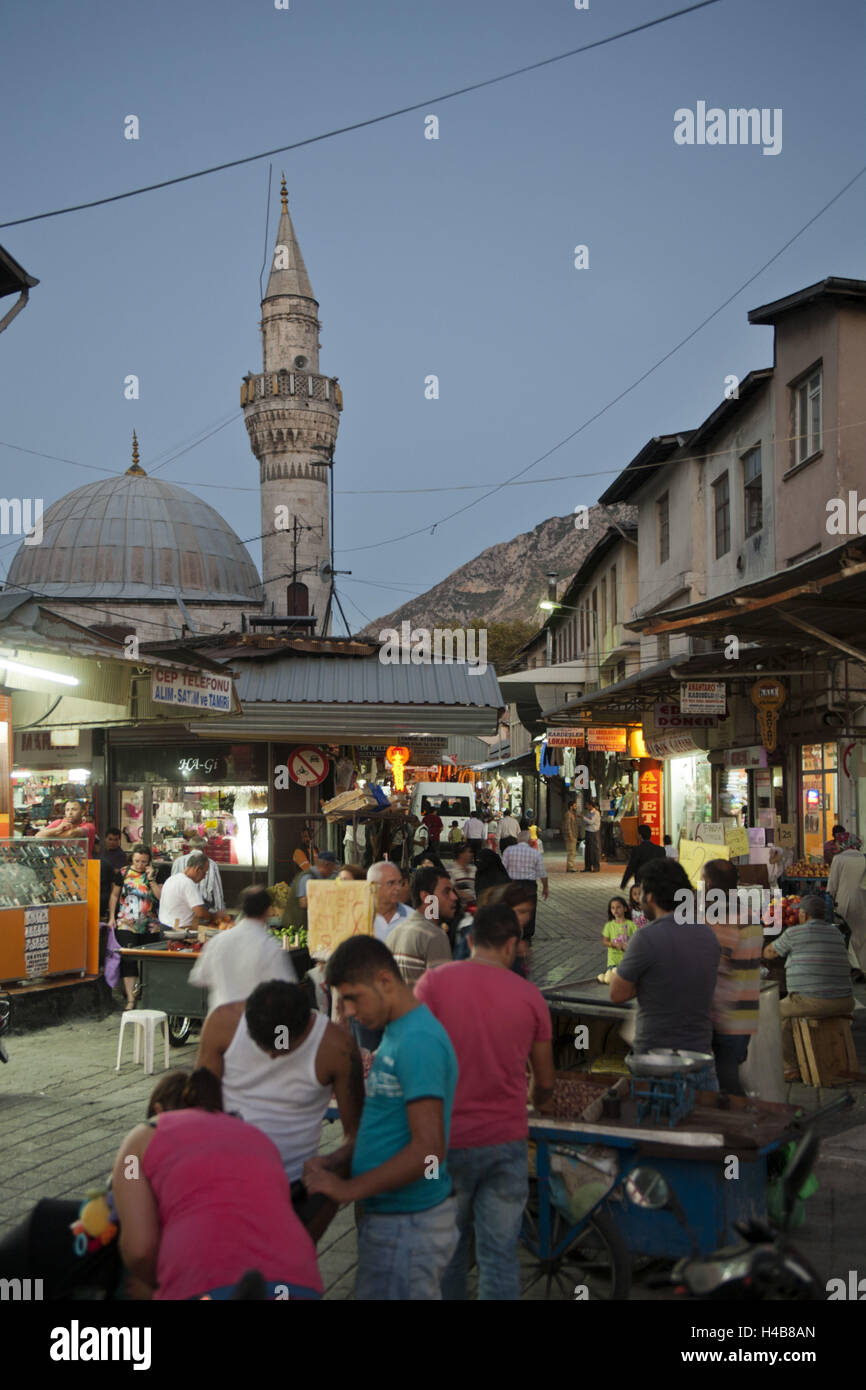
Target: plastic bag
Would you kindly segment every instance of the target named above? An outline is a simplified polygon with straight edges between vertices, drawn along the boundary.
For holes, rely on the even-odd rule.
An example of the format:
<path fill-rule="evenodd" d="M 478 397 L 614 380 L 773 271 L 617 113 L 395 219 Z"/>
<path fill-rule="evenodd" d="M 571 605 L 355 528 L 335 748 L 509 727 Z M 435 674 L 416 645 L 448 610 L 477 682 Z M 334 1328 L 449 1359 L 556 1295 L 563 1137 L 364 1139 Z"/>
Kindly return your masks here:
<path fill-rule="evenodd" d="M 103 970 L 105 980 L 110 989 L 115 989 L 120 983 L 120 965 L 121 961 L 120 950 L 113 927 L 107 926 L 107 932 L 105 960 Z"/>

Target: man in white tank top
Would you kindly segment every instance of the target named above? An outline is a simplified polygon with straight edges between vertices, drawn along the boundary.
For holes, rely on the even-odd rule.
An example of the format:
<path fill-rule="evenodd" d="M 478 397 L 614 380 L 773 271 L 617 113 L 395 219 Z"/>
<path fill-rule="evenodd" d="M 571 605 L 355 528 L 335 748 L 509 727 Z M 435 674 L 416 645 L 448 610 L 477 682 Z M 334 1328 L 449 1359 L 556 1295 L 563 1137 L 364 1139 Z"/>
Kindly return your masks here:
<path fill-rule="evenodd" d="M 300 985 L 273 979 L 257 986 L 248 999 L 219 1006 L 208 1016 L 202 1030 L 195 1067 L 206 1067 L 222 1080 L 224 1110 L 236 1113 L 268 1135 L 279 1149 L 290 1184 L 300 1179 L 305 1161 L 318 1153 L 324 1116 L 334 1093 L 344 1134 L 344 1144 L 326 1158 L 328 1170 L 347 1176 L 364 1100 L 363 1064 L 356 1044 L 348 1033 L 311 1008 L 306 990 Z"/>

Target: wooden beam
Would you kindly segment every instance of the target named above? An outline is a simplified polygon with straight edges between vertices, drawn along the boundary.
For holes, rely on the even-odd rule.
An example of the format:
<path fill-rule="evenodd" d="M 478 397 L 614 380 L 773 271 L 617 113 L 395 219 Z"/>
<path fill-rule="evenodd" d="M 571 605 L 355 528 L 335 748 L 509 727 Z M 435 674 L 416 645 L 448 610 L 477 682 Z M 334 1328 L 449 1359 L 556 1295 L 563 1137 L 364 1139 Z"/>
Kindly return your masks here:
<path fill-rule="evenodd" d="M 808 623 L 783 609 L 779 609 L 779 616 L 785 621 L 819 639 L 826 644 L 839 649 L 862 663 L 866 664 L 866 653 Z"/>

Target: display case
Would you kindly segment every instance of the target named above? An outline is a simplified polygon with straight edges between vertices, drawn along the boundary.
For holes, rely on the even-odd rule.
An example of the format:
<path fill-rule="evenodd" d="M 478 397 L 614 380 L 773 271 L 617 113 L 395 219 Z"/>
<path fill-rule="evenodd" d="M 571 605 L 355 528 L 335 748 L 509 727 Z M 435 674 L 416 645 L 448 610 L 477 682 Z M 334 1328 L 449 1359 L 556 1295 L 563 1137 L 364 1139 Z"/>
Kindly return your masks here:
<path fill-rule="evenodd" d="M 0 841 L 0 910 L 87 902 L 87 875 L 88 841 L 85 837 L 79 840 L 61 839 L 50 841 L 20 839 Z"/>
<path fill-rule="evenodd" d="M 0 839 L 0 981 L 31 980 L 47 975 L 84 974 L 93 951 L 94 930 L 98 944 L 99 861 L 89 860 L 87 838 L 69 840 Z"/>

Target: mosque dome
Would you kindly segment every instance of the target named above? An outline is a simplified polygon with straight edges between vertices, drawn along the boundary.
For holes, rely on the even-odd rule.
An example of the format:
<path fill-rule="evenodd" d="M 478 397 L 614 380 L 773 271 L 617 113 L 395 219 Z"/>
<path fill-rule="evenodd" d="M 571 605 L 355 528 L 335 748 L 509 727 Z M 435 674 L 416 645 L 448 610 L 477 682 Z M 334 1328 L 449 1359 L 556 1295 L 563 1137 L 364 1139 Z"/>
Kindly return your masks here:
<path fill-rule="evenodd" d="M 262 598 L 261 582 L 252 559 L 233 529 L 216 511 L 187 490 L 166 481 L 149 477 L 138 464 L 136 443 L 131 467 L 125 474 L 90 483 L 65 495 L 44 511 L 41 544 L 19 546 L 9 569 L 6 584 L 58 599 L 85 601 L 98 599 L 172 601 L 179 597 L 188 602 L 256 602 Z"/>

